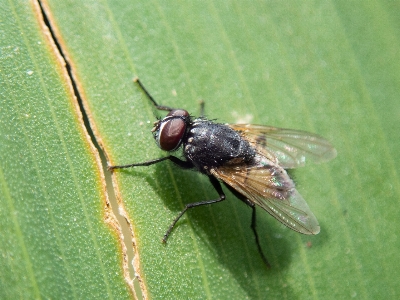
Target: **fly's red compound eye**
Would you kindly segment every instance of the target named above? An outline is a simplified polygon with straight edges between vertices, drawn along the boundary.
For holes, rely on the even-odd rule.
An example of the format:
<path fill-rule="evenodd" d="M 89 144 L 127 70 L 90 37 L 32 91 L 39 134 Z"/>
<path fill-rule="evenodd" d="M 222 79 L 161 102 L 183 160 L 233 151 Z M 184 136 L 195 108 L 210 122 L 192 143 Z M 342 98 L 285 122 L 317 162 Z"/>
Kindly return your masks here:
<path fill-rule="evenodd" d="M 173 109 L 175 110 L 171 110 L 168 114 L 167 117 L 170 116 L 177 116 L 188 117 L 189 115 L 189 114 L 186 110 L 178 109 Z"/>
<path fill-rule="evenodd" d="M 190 116 L 186 110 L 171 110 L 168 114 L 161 122 L 161 126 L 160 127 L 157 142 L 158 140 L 159 147 L 163 150 L 167 151 L 171 151 L 176 149 L 180 146 L 181 142 L 186 130 L 186 126 L 185 117 Z"/>

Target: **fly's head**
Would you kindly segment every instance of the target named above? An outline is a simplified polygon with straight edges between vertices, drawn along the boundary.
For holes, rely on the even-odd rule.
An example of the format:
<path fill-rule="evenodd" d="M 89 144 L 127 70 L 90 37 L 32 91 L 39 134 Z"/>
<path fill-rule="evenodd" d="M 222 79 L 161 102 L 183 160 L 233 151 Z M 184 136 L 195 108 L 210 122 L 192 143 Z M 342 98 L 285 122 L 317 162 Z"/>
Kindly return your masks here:
<path fill-rule="evenodd" d="M 177 149 L 181 144 L 186 132 L 186 129 L 190 121 L 189 113 L 185 110 L 179 109 L 174 109 L 169 112 L 166 117 L 162 119 L 155 122 L 152 131 L 157 144 L 162 150 L 167 151 L 173 151 Z"/>

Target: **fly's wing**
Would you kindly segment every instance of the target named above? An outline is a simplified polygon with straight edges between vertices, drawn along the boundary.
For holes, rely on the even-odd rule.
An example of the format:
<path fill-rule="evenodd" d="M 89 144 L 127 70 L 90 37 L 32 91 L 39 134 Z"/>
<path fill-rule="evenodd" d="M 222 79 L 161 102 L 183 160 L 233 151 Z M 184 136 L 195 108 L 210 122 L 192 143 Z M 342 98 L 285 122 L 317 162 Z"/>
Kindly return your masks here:
<path fill-rule="evenodd" d="M 261 207 L 283 224 L 295 231 L 305 234 L 313 235 L 319 233 L 320 229 L 318 222 L 314 215 L 303 198 L 296 190 L 293 182 L 283 168 L 264 157 L 257 155 L 255 162 L 250 165 L 241 164 L 233 165 L 226 165 L 211 170 L 211 174 L 223 181 L 251 201 Z"/>
<path fill-rule="evenodd" d="M 245 124 L 229 124 L 231 128 L 241 133 L 243 138 L 247 140 L 260 154 L 276 162 L 284 168 L 294 168 L 302 166 L 309 160 L 318 163 L 326 162 L 336 157 L 337 153 L 334 147 L 326 140 L 318 135 L 303 131 L 257 125 Z"/>

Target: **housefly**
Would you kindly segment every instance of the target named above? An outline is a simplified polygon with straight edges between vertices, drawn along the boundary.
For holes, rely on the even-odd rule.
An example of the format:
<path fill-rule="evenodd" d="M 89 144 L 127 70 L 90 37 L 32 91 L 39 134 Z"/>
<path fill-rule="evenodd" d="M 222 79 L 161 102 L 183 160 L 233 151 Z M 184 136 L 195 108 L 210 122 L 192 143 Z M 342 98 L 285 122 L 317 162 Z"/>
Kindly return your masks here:
<path fill-rule="evenodd" d="M 260 256 L 268 267 L 269 265 L 260 245 L 260 241 L 256 228 L 256 206 L 260 207 L 286 226 L 295 231 L 309 235 L 319 234 L 320 227 L 316 218 L 303 198 L 296 189 L 295 184 L 285 170 L 302 166 L 308 161 L 320 163 L 333 159 L 336 155 L 336 150 L 328 141 L 318 135 L 303 131 L 258 125 L 244 124 L 222 124 L 209 120 L 203 116 L 196 118 L 192 116 L 184 109 L 177 109 L 158 104 L 141 83 L 138 78 L 134 79 L 156 109 L 168 112 L 167 116 L 155 122 L 152 131 L 157 144 L 163 151 L 172 152 L 181 148 L 183 153 L 181 158 L 171 155 L 145 162 L 114 166 L 109 166 L 109 170 L 142 166 L 149 166 L 167 160 L 184 169 L 194 169 L 207 176 L 219 196 L 215 199 L 186 204 L 185 208 L 175 218 L 163 237 L 165 243 L 175 225 L 188 209 L 200 206 L 221 202 L 226 198 L 221 186 L 221 181 L 238 198 L 252 208 L 251 226 Z"/>

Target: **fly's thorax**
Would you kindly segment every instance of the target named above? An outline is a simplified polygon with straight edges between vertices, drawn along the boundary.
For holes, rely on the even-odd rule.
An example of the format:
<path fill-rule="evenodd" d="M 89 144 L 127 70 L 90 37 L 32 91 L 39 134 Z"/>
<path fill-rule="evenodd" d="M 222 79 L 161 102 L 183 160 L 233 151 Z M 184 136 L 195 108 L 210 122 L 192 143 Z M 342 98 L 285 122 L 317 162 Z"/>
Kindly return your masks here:
<path fill-rule="evenodd" d="M 216 123 L 201 118 L 193 121 L 187 129 L 187 133 L 183 142 L 183 148 L 184 156 L 196 166 L 200 171 L 208 173 L 205 170 L 223 165 L 232 160 L 249 161 L 256 153 L 255 151 L 246 140 L 244 140 L 238 132 L 232 129 L 228 125 Z"/>

